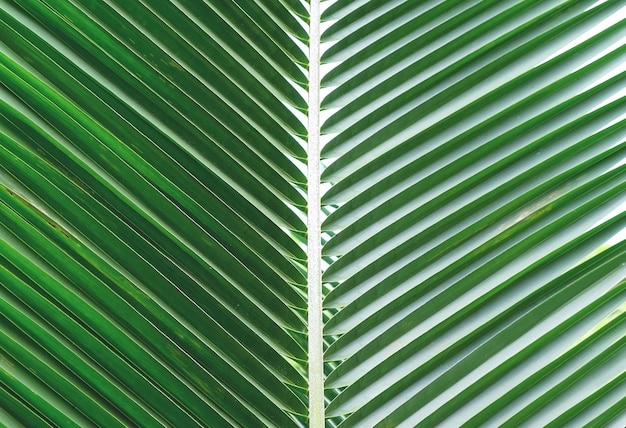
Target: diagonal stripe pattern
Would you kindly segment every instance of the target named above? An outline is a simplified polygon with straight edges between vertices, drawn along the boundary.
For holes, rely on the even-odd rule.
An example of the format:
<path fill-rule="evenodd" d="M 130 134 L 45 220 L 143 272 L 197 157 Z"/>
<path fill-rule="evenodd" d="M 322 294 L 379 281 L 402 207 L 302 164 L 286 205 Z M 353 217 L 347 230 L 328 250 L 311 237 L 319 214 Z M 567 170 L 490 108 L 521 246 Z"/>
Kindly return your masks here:
<path fill-rule="evenodd" d="M 626 242 L 617 234 L 626 228 L 626 124 L 625 119 L 626 9 L 622 1 L 357 1 L 337 0 L 321 16 L 328 26 L 321 39 L 330 46 L 321 57 L 329 69 L 321 83 L 328 93 L 321 105 L 329 116 L 321 128 L 327 141 L 321 152 L 327 166 L 321 180 L 331 185 L 321 202 L 330 213 L 322 226 L 331 235 L 322 252 L 332 263 L 323 274 L 328 291 L 324 305 L 332 316 L 326 324 L 328 374 L 325 385 L 332 399 L 326 410 L 329 422 L 344 427 L 455 426 L 595 426 L 624 425 L 624 383 L 626 276 Z"/>
<path fill-rule="evenodd" d="M 0 293 L 1 317 L 0 424 L 11 426 L 299 426 L 306 422 L 306 281 L 304 173 L 305 149 L 307 9 L 298 0 L 164 1 L 155 0 L 55 1 L 4 1 L 0 10 L 0 93 Z"/>

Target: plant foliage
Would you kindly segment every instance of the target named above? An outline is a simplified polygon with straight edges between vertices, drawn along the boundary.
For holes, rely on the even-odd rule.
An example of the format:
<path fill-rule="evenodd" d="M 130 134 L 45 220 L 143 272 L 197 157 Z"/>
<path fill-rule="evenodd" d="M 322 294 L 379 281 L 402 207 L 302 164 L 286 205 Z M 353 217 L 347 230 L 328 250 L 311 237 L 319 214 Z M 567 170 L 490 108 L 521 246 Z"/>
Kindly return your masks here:
<path fill-rule="evenodd" d="M 0 4 L 0 411 L 0 425 L 33 427 L 200 426 L 303 426 L 307 424 L 307 317 L 306 184 L 308 3 L 300 0 L 3 0 Z M 625 421 L 626 241 L 615 237 L 626 228 L 625 6 L 620 0 L 496 0 L 466 1 L 334 0 L 323 2 L 323 138 L 322 163 L 324 230 L 325 377 L 327 426 L 357 427 L 436 426 L 624 426 Z"/>

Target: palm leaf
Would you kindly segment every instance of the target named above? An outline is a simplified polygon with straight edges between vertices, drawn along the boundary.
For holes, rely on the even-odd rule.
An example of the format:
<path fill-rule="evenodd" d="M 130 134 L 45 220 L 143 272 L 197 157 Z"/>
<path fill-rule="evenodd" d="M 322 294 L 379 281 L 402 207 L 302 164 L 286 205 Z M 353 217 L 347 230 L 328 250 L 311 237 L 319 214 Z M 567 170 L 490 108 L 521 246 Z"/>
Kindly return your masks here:
<path fill-rule="evenodd" d="M 330 364 L 326 384 L 332 399 L 326 414 L 342 426 L 541 426 L 616 420 L 623 395 L 624 319 L 620 308 L 625 297 L 623 241 L 585 258 L 626 226 L 623 208 L 625 190 L 624 49 L 623 3 L 619 2 L 494 2 L 351 2 L 339 0 L 327 9 L 323 18 L 333 22 L 321 38 L 330 44 L 321 59 L 332 67 L 322 81 L 329 92 L 322 104 L 329 116 L 322 128 L 329 140 L 322 151 L 327 166 L 321 178 L 333 185 L 322 199 L 330 211 L 322 227 L 331 234 L 322 251 L 332 263 L 323 276 L 330 290 L 324 300 L 330 317 L 324 329 L 330 344 L 324 354 Z"/>
<path fill-rule="evenodd" d="M 1 58 L 0 135 L 0 424 L 8 426 L 298 426 L 317 421 L 323 362 L 327 426 L 624 426 L 625 269 L 626 187 L 624 6 L 619 0 L 428 1 L 340 0 L 322 2 L 324 29 L 321 41 L 316 40 L 319 1 L 283 0 L 124 0 L 88 1 L 6 0 L 0 8 Z M 319 164 L 314 142 L 322 131 L 323 224 L 305 226 L 306 214 L 317 211 L 316 167 L 304 177 L 305 161 Z M 318 258 L 324 260 L 324 314 L 307 309 L 307 301 L 317 294 Z M 317 77 L 319 46 L 324 73 L 309 86 L 307 68 Z M 312 320 L 323 314 L 325 338 L 318 337 Z M 322 255 L 308 240 L 324 231 Z M 324 98 L 307 106 L 305 99 L 316 100 L 320 81 Z M 323 345 L 324 361 L 314 358 Z"/>
<path fill-rule="evenodd" d="M 307 132 L 296 112 L 307 108 L 297 84 L 307 84 L 301 65 L 308 60 L 293 38 L 306 39 L 306 33 L 287 5 L 252 5 L 152 2 L 8 2 L 1 10 L 3 42 L 1 70 L 3 84 L 2 113 L 2 312 L 3 410 L 9 417 L 31 426 L 112 426 L 135 425 L 220 426 L 301 423 L 306 413 L 306 382 L 301 361 L 306 360 L 304 275 L 301 262 L 307 258 L 298 241 L 305 227 L 298 212 L 306 203 L 301 188 L 305 180 L 296 159 L 306 157 L 300 138 Z"/>

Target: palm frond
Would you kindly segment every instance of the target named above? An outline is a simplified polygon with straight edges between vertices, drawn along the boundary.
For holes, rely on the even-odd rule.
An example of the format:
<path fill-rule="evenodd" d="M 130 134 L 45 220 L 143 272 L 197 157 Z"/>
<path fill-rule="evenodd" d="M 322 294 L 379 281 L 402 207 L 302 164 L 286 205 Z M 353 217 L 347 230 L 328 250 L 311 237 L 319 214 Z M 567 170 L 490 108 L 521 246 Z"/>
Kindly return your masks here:
<path fill-rule="evenodd" d="M 624 342 L 624 241 L 594 251 L 626 227 L 625 188 L 624 49 L 623 3 L 616 1 L 351 2 L 339 0 L 326 10 L 326 19 L 334 21 L 322 38 L 330 45 L 321 59 L 333 65 L 322 81 L 330 91 L 322 104 L 330 113 L 322 128 L 329 139 L 322 152 L 328 166 L 321 178 L 332 185 L 322 200 L 331 211 L 322 227 L 333 234 L 324 247 L 324 256 L 335 260 L 323 275 L 331 290 L 325 298 L 325 307 L 336 312 L 324 327 L 330 344 L 325 355 L 334 366 L 325 383 L 336 394 L 326 411 L 340 426 L 541 426 L 576 421 L 576 427 L 593 420 L 609 421 L 624 414 L 616 410 L 622 397 Z"/>
<path fill-rule="evenodd" d="M 302 138 L 307 133 L 297 110 L 306 111 L 303 90 L 307 58 L 295 39 L 306 39 L 306 31 L 288 4 L 257 3 L 126 1 L 105 2 L 6 2 L 0 13 L 4 46 L 1 53 L 2 93 L 1 230 L 3 409 L 9 417 L 37 425 L 122 426 L 133 425 L 216 426 L 276 424 L 284 427 L 303 423 L 306 416 L 306 351 L 304 251 L 298 242 L 303 232 L 304 178 L 297 160 L 306 158 Z"/>

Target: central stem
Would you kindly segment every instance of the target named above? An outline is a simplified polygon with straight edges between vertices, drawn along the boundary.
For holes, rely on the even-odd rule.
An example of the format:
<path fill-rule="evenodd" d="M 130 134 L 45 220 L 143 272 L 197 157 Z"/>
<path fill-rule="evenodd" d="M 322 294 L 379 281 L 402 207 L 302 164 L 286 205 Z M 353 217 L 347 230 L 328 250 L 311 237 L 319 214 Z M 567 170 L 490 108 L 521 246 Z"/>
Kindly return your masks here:
<path fill-rule="evenodd" d="M 308 192 L 308 240 L 307 244 L 308 260 L 308 313 L 309 397 L 309 427 L 314 428 L 324 427 L 323 344 L 321 258 L 320 173 L 320 51 L 320 0 L 311 0 L 310 6 L 309 79 L 309 85 L 308 146 L 307 150 L 308 164 L 307 172 Z"/>

